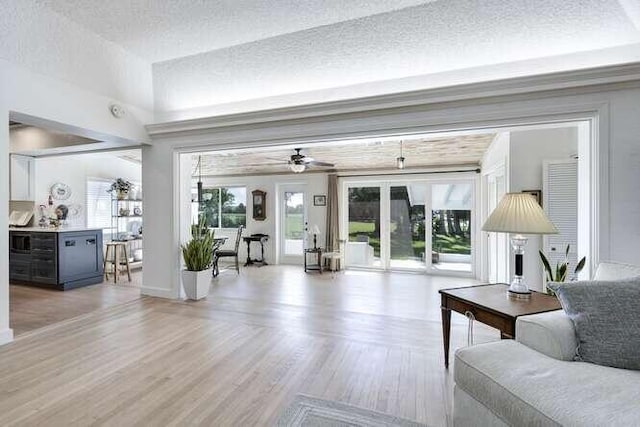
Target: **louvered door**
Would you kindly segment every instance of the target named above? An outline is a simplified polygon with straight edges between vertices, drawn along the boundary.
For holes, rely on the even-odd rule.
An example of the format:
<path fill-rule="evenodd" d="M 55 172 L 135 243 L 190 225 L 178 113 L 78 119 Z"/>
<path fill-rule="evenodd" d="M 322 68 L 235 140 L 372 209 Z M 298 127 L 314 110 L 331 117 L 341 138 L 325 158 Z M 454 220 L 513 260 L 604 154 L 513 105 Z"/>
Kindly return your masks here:
<path fill-rule="evenodd" d="M 578 165 L 576 160 L 546 161 L 543 166 L 543 207 L 549 218 L 558 229 L 560 234 L 545 236 L 543 240 L 543 249 L 549 259 L 551 266 L 555 269 L 556 263 L 565 261 L 565 248 L 570 244 L 570 251 L 568 256 L 569 264 L 569 279 L 577 263 L 578 193 L 577 181 L 578 177 Z"/>

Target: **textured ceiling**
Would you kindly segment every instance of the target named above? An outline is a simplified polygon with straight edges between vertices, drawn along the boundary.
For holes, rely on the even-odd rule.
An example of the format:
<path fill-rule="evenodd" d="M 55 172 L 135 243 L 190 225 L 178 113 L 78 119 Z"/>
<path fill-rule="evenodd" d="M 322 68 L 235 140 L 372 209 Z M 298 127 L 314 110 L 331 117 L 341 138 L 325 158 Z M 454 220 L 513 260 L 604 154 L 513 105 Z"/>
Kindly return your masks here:
<path fill-rule="evenodd" d="M 161 111 L 185 110 L 250 100 L 323 91 L 329 99 L 318 97 L 310 102 L 331 101 L 332 89 L 386 81 L 387 92 L 397 92 L 393 83 L 410 77 L 427 76 L 421 83 L 422 88 L 440 80 L 452 85 L 497 78 L 482 68 L 492 66 L 496 74 L 509 71 L 507 64 L 539 60 L 534 66 L 524 68 L 521 72 L 527 74 L 550 72 L 547 65 L 553 63 L 556 71 L 594 66 L 582 58 L 572 61 L 564 56 L 582 52 L 596 52 L 622 46 L 637 46 L 631 58 L 623 55 L 607 56 L 608 61 L 628 62 L 640 59 L 640 32 L 619 2 L 615 0 L 449 0 L 443 0 L 279 36 L 156 64 L 153 68 L 156 108 Z M 472 70 L 453 79 L 442 79 L 442 75 L 450 75 L 463 70 Z"/>
<path fill-rule="evenodd" d="M 91 30 L 106 39 L 121 45 L 126 49 L 153 62 L 176 58 L 302 30 L 426 3 L 432 0 L 203 0 L 36 0 L 42 4 Z"/>
<path fill-rule="evenodd" d="M 406 168 L 452 165 L 478 165 L 484 153 L 494 138 L 496 134 L 480 134 L 437 138 L 403 138 L 403 152 Z M 336 170 L 342 171 L 382 169 L 396 169 L 396 159 L 400 154 L 400 139 L 370 142 L 353 142 L 304 148 L 301 153 L 322 162 L 334 163 Z M 202 176 L 221 176 L 255 174 L 273 174 L 290 172 L 287 161 L 294 152 L 292 149 L 280 149 L 258 150 L 254 149 L 250 151 L 236 151 L 202 154 Z M 198 155 L 193 155 L 193 171 L 197 170 Z M 315 168 L 309 170 L 332 170 L 329 168 Z"/>

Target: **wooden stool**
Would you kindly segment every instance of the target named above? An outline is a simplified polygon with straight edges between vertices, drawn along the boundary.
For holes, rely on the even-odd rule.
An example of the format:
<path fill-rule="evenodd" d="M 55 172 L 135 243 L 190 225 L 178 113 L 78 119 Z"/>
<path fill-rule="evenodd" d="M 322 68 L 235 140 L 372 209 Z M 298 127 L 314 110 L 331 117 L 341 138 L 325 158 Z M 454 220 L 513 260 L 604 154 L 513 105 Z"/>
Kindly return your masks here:
<path fill-rule="evenodd" d="M 129 282 L 131 282 L 131 278 L 129 260 L 127 250 L 127 242 L 108 242 L 106 245 L 106 249 L 104 259 L 104 267 L 105 279 L 108 280 L 107 262 L 113 263 L 114 269 L 114 283 L 117 283 L 118 279 L 120 263 L 120 255 L 124 255 L 124 259 Z M 109 254 L 112 254 L 112 258 L 109 257 Z"/>

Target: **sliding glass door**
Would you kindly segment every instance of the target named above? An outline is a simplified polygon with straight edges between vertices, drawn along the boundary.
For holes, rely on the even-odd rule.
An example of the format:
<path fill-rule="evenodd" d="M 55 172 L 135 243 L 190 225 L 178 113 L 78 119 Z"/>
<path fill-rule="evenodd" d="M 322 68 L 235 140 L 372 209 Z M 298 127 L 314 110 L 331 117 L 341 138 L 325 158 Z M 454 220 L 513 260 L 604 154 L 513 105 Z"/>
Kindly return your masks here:
<path fill-rule="evenodd" d="M 389 267 L 395 269 L 422 269 L 426 268 L 425 260 L 426 244 L 425 214 L 426 184 L 422 183 L 413 183 L 400 185 L 390 185 L 389 190 L 389 250 L 390 256 Z"/>
<path fill-rule="evenodd" d="M 354 186 L 347 189 L 347 228 L 348 238 L 346 244 L 346 255 L 347 261 L 351 266 L 381 268 L 381 186 Z"/>
<path fill-rule="evenodd" d="M 432 250 L 431 269 L 438 271 L 446 271 L 472 273 L 472 222 L 473 186 L 472 182 L 451 182 L 449 183 L 433 184 L 431 188 L 432 199 L 431 204 L 431 246 Z"/>
<path fill-rule="evenodd" d="M 348 266 L 377 269 L 446 272 L 461 274 L 472 274 L 472 241 L 473 231 L 474 181 L 470 179 L 446 180 L 426 177 L 402 181 L 397 180 L 344 183 L 343 187 L 345 204 L 343 226 L 348 235 L 346 246 L 346 262 Z"/>

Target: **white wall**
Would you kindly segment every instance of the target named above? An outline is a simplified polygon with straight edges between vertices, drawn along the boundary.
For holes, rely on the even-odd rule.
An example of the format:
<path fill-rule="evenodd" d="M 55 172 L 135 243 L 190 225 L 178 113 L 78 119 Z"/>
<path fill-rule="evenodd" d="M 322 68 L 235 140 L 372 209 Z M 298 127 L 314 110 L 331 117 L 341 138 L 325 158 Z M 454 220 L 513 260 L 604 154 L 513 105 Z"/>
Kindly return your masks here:
<path fill-rule="evenodd" d="M 566 160 L 577 154 L 578 146 L 578 127 L 569 127 L 567 128 L 558 128 L 530 130 L 510 132 L 509 159 L 510 165 L 507 171 L 510 192 L 519 192 L 525 190 L 542 190 L 543 182 L 543 160 Z M 529 236 L 529 240 L 525 249 L 524 260 L 524 278 L 531 289 L 542 290 L 543 276 L 538 252 L 542 247 L 542 236 Z M 510 271 L 514 271 L 513 264 Z M 581 185 L 588 185 L 586 182 Z"/>
<path fill-rule="evenodd" d="M 126 51 L 121 47 L 98 36 L 87 29 L 42 5 L 42 2 L 31 0 L 3 0 L 0 15 L 0 58 L 12 63 L 50 77 L 62 82 L 70 83 L 81 88 L 149 111 L 153 110 L 153 96 L 150 63 Z"/>
<path fill-rule="evenodd" d="M 35 198 L 36 206 L 40 204 L 47 204 L 49 194 L 51 186 L 56 183 L 63 183 L 71 187 L 71 197 L 63 202 L 54 201 L 54 203 L 75 204 L 82 206 L 82 214 L 77 220 L 69 219 L 68 223 L 70 227 L 78 226 L 79 227 L 86 226 L 86 186 L 87 178 L 102 178 L 112 180 L 120 178 L 140 183 L 142 179 L 141 165 L 117 157 L 117 152 L 101 153 L 42 158 L 35 159 Z M 36 221 L 39 216 L 36 212 Z"/>
<path fill-rule="evenodd" d="M 483 156 L 481 163 L 483 172 L 490 171 L 501 167 L 508 168 L 509 160 L 509 150 L 510 132 L 499 132 L 496 136 Z"/>
<path fill-rule="evenodd" d="M 268 234 L 270 238 L 265 247 L 265 257 L 268 263 L 274 263 L 282 260 L 276 260 L 277 246 L 280 239 L 276 232 L 279 228 L 277 210 L 282 210 L 282 201 L 278 192 L 278 186 L 289 184 L 304 184 L 306 193 L 307 222 L 310 226 L 316 224 L 320 227 L 321 233 L 318 237 L 320 246 L 324 246 L 326 221 L 326 206 L 313 206 L 313 195 L 327 195 L 327 173 L 305 173 L 297 175 L 292 174 L 222 178 L 211 178 L 203 179 L 204 187 L 227 186 L 245 186 L 247 190 L 247 227 L 243 234 L 245 236 L 256 233 Z M 266 191 L 266 219 L 262 221 L 257 221 L 252 218 L 252 204 L 251 193 L 255 190 Z M 226 236 L 230 238 L 225 247 L 231 247 L 235 236 L 235 230 L 222 230 L 216 231 L 216 236 Z M 240 249 L 240 258 L 243 263 L 246 258 L 246 244 L 242 243 Z M 252 258 L 258 257 L 260 248 L 256 245 L 252 247 Z"/>

